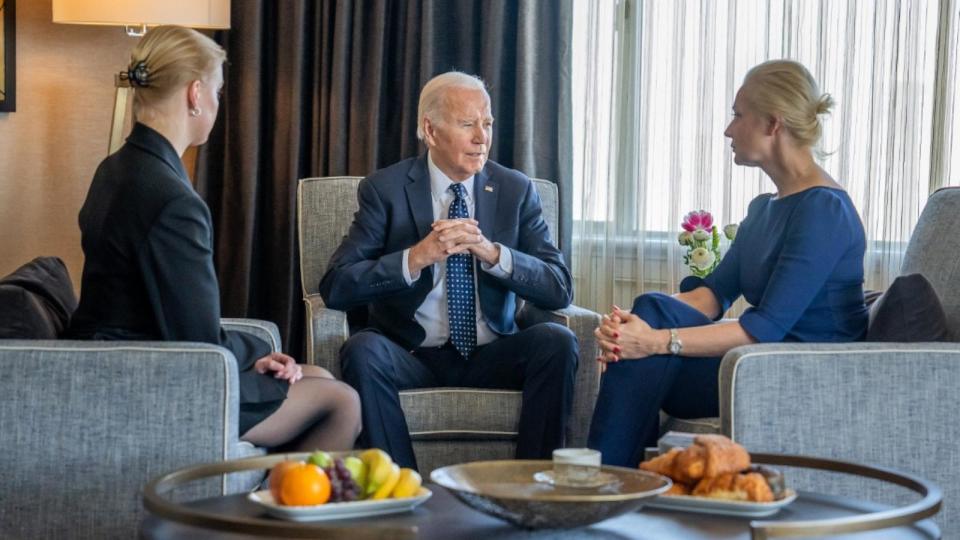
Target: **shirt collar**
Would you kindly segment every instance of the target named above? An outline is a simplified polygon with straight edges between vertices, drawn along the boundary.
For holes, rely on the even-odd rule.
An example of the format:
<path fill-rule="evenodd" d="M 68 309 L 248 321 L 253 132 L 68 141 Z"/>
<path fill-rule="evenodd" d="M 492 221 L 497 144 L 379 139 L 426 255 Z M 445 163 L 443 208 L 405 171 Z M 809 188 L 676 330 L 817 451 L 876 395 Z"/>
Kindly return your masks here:
<path fill-rule="evenodd" d="M 451 179 L 440 170 L 433 161 L 431 153 L 428 150 L 427 159 L 431 185 L 431 192 L 434 199 L 441 200 L 448 194 L 453 195 L 449 190 L 449 186 L 454 183 Z M 464 181 L 460 182 L 465 189 L 467 200 L 472 199 L 473 189 L 475 174 Z"/>

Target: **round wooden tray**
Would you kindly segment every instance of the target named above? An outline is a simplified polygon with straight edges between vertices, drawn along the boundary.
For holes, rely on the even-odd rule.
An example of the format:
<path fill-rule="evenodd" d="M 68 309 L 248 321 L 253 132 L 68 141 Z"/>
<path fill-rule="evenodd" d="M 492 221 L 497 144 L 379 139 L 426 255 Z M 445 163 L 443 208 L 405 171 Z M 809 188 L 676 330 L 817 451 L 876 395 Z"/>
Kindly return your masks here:
<path fill-rule="evenodd" d="M 911 490 L 922 496 L 921 500 L 906 506 L 849 517 L 806 521 L 774 521 L 754 520 L 749 523 L 752 540 L 760 540 L 770 538 L 816 536 L 878 530 L 910 525 L 934 515 L 941 509 L 942 493 L 939 487 L 919 477 L 885 468 L 861 465 L 843 461 L 801 456 L 755 453 L 751 455 L 753 463 L 814 469 L 855 475 L 892 483 Z M 291 454 L 278 454 L 193 466 L 166 474 L 151 481 L 144 489 L 144 506 L 150 512 L 163 519 L 188 525 L 223 531 L 267 535 L 273 534 L 291 537 L 315 537 L 326 529 L 330 534 L 347 530 L 330 523 L 324 525 L 224 515 L 172 502 L 164 496 L 179 486 L 203 478 L 250 470 L 265 470 L 286 459 L 306 459 L 309 453 Z M 362 529 L 351 527 L 349 533 L 351 538 L 411 538 L 416 536 L 416 527 L 397 527 Z M 333 452 L 335 456 L 351 455 L 355 452 Z"/>
<path fill-rule="evenodd" d="M 757 520 L 750 522 L 752 540 L 763 540 L 768 538 L 816 536 L 877 530 L 912 524 L 936 514 L 941 509 L 942 491 L 935 484 L 916 476 L 886 468 L 868 466 L 841 461 L 813 457 L 773 454 L 751 453 L 751 459 L 754 463 L 807 468 L 855 475 L 879 480 L 899 485 L 920 494 L 921 500 L 906 506 L 878 512 L 848 517 L 808 521 L 777 522 Z"/>

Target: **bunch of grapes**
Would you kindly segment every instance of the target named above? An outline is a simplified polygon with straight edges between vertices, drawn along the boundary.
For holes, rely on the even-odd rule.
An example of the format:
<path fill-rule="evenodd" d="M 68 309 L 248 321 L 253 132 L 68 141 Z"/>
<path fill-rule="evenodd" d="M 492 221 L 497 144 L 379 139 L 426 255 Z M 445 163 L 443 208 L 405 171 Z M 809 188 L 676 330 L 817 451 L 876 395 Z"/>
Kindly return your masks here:
<path fill-rule="evenodd" d="M 330 502 L 349 502 L 359 499 L 361 492 L 360 486 L 357 484 L 344 464 L 342 458 L 337 458 L 333 460 L 332 465 L 324 469 L 330 481 L 331 487 L 331 495 Z"/>

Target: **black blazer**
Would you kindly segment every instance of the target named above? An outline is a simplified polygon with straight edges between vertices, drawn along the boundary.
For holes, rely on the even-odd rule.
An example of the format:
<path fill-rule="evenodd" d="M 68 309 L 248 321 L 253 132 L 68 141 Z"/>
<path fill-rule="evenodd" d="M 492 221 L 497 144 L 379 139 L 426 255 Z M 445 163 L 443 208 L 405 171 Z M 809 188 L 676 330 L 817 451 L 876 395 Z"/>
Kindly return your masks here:
<path fill-rule="evenodd" d="M 79 217 L 83 251 L 85 256 L 79 306 L 71 321 L 70 335 L 76 338 L 205 342 L 226 347 L 236 356 L 240 373 L 240 404 L 281 400 L 286 396 L 287 382 L 257 374 L 252 368 L 256 360 L 272 351 L 270 345 L 251 335 L 223 330 L 220 325 L 219 289 L 212 258 L 212 227 L 209 209 L 192 187 L 180 159 L 172 145 L 160 134 L 147 126 L 137 123 L 122 149 L 104 160 L 97 169 Z"/>
<path fill-rule="evenodd" d="M 417 243 L 429 233 L 434 220 L 427 157 L 423 156 L 405 160 L 377 172 L 361 181 L 358 190 L 359 209 L 344 240 L 332 256 L 318 289 L 327 307 L 342 310 L 368 305 L 371 326 L 407 348 L 418 347 L 426 333 L 413 316 L 433 286 L 432 266 L 423 269 L 418 280 L 408 287 L 402 275 L 402 251 Z M 475 217 L 487 238 L 512 250 L 513 268 L 511 276 L 501 279 L 481 270 L 476 272 L 481 310 L 493 331 L 499 334 L 515 333 L 517 328 L 514 320 L 517 296 L 546 309 L 558 309 L 570 305 L 573 294 L 572 279 L 559 251 L 552 243 L 547 225 L 543 219 L 539 196 L 531 180 L 518 171 L 488 161 L 474 179 Z"/>

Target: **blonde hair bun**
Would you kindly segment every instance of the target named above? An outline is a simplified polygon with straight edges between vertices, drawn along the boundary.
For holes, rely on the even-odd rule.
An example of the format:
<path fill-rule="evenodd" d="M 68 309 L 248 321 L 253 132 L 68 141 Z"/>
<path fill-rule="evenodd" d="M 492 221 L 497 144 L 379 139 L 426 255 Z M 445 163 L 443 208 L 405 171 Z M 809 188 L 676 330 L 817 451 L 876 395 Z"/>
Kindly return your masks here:
<path fill-rule="evenodd" d="M 762 114 L 781 117 L 788 132 L 800 144 L 807 147 L 814 147 L 819 141 L 822 134 L 822 127 L 819 116 L 830 112 L 835 103 L 829 93 L 821 93 L 817 82 L 806 68 L 796 61 L 783 59 L 768 61 L 751 68 L 744 79 L 744 87 L 750 86 L 749 99 L 752 106 Z"/>
<path fill-rule="evenodd" d="M 120 78 L 128 80 L 134 88 L 134 106 L 136 110 L 150 106 L 166 98 L 178 89 L 194 80 L 201 80 L 223 64 L 226 58 L 226 54 L 223 48 L 210 38 L 196 30 L 180 26 L 164 25 L 149 30 L 133 49 L 127 69 L 120 73 Z"/>
<path fill-rule="evenodd" d="M 832 97 L 829 93 L 823 93 L 817 101 L 815 113 L 817 115 L 831 114 L 830 113 L 834 105 L 834 101 Z"/>

